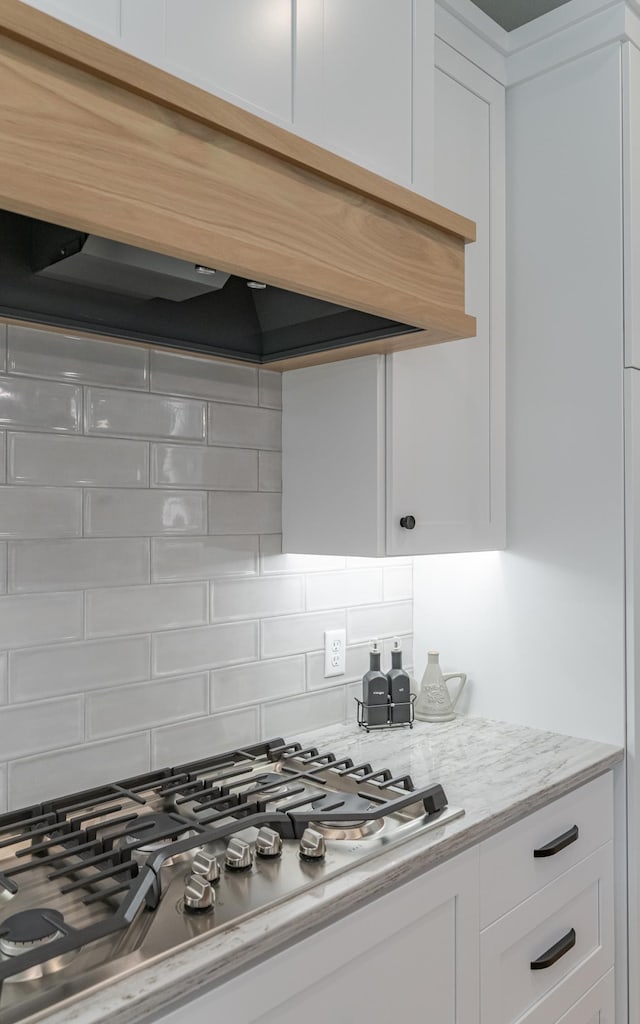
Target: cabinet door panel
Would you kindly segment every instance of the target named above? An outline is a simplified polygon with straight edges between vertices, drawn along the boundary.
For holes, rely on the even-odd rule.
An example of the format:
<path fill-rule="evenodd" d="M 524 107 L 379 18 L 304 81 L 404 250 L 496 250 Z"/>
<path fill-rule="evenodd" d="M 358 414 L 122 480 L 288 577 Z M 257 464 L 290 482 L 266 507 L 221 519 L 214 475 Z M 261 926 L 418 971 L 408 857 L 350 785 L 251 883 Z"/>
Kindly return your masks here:
<path fill-rule="evenodd" d="M 504 89 L 445 45 L 438 44 L 435 86 L 435 199 L 472 217 L 477 222 L 477 242 L 466 249 L 466 308 L 478 318 L 477 338 L 391 355 L 389 359 L 388 422 L 390 441 L 388 448 L 388 548 L 390 553 L 430 553 L 502 547 L 504 542 Z M 399 521 L 403 515 L 414 515 L 417 527 L 410 533 L 400 528 Z"/>
<path fill-rule="evenodd" d="M 292 115 L 292 0 L 200 0 L 165 0 L 165 63 L 168 70 L 207 89 L 221 94 L 235 102 L 248 103 L 256 110 L 290 123 Z"/>
<path fill-rule="evenodd" d="M 614 1012 L 615 1014 L 614 997 L 615 986 L 614 979 L 614 971 L 612 970 L 600 981 L 564 1015 L 558 1020 L 556 1024 L 615 1024 Z"/>
<path fill-rule="evenodd" d="M 100 38 L 104 38 L 112 43 L 116 42 L 120 32 L 120 10 L 121 0 L 24 0 L 27 4 Z"/>

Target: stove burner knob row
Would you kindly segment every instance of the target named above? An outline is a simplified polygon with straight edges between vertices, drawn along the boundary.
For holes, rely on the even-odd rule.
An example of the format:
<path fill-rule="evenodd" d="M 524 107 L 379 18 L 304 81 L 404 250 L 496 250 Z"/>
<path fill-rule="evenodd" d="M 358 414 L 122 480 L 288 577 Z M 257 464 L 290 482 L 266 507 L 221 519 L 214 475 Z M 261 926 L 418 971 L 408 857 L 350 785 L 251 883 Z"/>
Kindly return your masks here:
<path fill-rule="evenodd" d="M 192 866 L 192 873 L 201 876 L 212 884 L 218 883 L 220 876 L 220 869 L 217 858 L 214 854 L 203 848 L 197 852 L 193 859 Z"/>
<path fill-rule="evenodd" d="M 299 852 L 301 859 L 308 861 L 318 861 L 324 859 L 326 852 L 326 844 L 324 836 L 317 831 L 311 828 L 306 828 L 300 840 L 300 845 Z"/>
<path fill-rule="evenodd" d="M 211 884 L 202 874 L 191 874 L 187 880 L 184 893 L 184 906 L 186 911 L 190 913 L 195 913 L 209 911 L 214 907 L 215 901 L 215 894 Z"/>
<path fill-rule="evenodd" d="M 258 856 L 265 858 L 276 858 L 280 856 L 282 852 L 283 843 L 282 838 L 279 833 L 274 830 L 267 827 L 262 827 L 259 831 L 256 840 L 255 847 L 255 851 Z"/>
<path fill-rule="evenodd" d="M 225 860 L 225 865 L 227 869 L 234 871 L 244 871 L 250 869 L 253 864 L 253 852 L 250 844 L 242 839 L 233 836 L 229 841 L 226 849 Z"/>

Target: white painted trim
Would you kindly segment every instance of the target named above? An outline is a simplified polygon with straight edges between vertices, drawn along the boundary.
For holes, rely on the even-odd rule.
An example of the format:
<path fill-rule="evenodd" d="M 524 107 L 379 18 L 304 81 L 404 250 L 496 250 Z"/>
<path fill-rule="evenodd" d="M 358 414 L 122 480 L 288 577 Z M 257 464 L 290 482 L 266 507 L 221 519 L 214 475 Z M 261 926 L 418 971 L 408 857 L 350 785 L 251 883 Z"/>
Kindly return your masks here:
<path fill-rule="evenodd" d="M 505 55 L 510 51 L 510 34 L 469 0 L 437 0 L 437 6 L 446 11 L 458 21 L 470 29 L 478 37 L 482 39 L 492 47 Z"/>
<path fill-rule="evenodd" d="M 460 19 L 451 12 L 452 0 L 442 0 L 435 5 L 435 36 L 441 41 L 503 86 L 506 82 L 507 73 L 505 53 L 503 47 L 507 41 L 502 39 L 499 48 L 477 34 L 475 29 L 469 25 L 466 19 Z M 462 0 L 456 2 L 461 6 Z M 505 31 L 504 36 L 508 35 Z"/>
<path fill-rule="evenodd" d="M 509 33 L 509 52 L 514 53 L 533 45 L 549 37 L 564 31 L 613 6 L 620 5 L 621 0 L 570 0 L 570 1 L 540 17 L 523 25 Z"/>

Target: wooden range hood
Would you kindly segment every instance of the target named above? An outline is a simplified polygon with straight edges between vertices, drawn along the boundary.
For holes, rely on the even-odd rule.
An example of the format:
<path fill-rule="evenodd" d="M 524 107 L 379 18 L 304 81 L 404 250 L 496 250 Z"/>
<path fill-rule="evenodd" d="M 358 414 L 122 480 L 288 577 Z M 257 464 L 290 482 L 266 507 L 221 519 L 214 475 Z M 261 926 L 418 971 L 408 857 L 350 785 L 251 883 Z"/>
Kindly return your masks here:
<path fill-rule="evenodd" d="M 473 222 L 15 0 L 0 0 L 0 207 L 9 223 L 24 223 L 33 218 L 214 268 L 393 322 L 385 338 L 365 328 L 343 348 L 305 344 L 303 326 L 290 352 L 226 350 L 218 344 L 209 348 L 210 354 L 267 365 L 275 370 L 475 336 L 475 320 L 464 311 L 464 248 L 476 236 Z M 0 316 L 6 320 L 46 322 L 55 327 L 208 352 L 206 344 L 150 334 L 99 318 L 79 325 L 67 316 L 22 304 L 3 285 L 3 255 L 0 250 Z"/>

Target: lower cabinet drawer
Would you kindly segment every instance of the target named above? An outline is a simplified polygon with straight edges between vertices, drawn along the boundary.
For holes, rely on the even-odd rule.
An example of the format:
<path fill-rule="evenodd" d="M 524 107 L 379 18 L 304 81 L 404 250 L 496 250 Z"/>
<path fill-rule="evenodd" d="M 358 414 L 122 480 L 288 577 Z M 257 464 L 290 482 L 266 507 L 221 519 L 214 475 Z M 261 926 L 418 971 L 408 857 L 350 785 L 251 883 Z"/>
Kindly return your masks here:
<path fill-rule="evenodd" d="M 615 999 L 614 994 L 615 990 L 614 971 L 613 969 L 566 1013 L 555 1024 L 615 1024 Z"/>
<path fill-rule="evenodd" d="M 614 949 L 613 920 L 613 844 L 609 842 L 487 928 L 481 934 L 481 1015 L 483 1024 L 550 1024 L 559 1020 L 613 965 Z"/>

